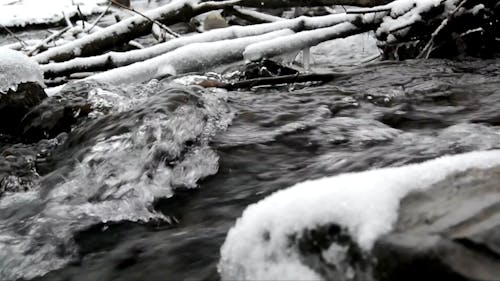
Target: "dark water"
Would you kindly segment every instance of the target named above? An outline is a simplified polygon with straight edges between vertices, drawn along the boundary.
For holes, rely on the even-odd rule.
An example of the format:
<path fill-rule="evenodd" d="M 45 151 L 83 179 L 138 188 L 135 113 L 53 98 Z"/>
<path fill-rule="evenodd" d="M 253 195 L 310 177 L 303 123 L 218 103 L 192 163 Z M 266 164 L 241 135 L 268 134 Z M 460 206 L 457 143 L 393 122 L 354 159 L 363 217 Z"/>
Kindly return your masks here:
<path fill-rule="evenodd" d="M 117 87 L 95 83 L 76 84 L 64 92 L 86 91 L 96 111 L 80 121 L 69 134 L 58 136 L 55 151 L 38 166 L 40 175 L 29 192 L 4 194 L 0 201 L 0 279 L 73 280 L 218 280 L 217 265 L 220 247 L 227 232 L 245 207 L 277 190 L 305 180 L 342 173 L 424 161 L 442 155 L 500 147 L 500 110 L 500 60 L 472 60 L 460 62 L 431 60 L 426 61 L 382 62 L 358 68 L 328 84 L 304 87 L 299 85 L 231 92 L 206 90 L 195 86 L 176 86 L 168 81 L 156 81 L 131 87 Z"/>

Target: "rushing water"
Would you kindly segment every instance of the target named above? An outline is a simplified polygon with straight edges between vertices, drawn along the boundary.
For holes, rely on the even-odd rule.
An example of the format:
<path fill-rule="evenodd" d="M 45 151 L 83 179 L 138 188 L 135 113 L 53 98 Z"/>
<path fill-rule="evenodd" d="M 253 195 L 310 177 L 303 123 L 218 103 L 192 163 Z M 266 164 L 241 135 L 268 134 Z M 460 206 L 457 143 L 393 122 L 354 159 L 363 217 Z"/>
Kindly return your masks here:
<path fill-rule="evenodd" d="M 54 280 L 102 280 L 133 280 L 147 277 L 153 280 L 208 279 L 219 278 L 216 269 L 220 247 L 228 230 L 246 206 L 277 190 L 305 180 L 342 173 L 424 161 L 441 155 L 500 147 L 498 104 L 500 97 L 500 60 L 454 62 L 441 60 L 424 61 L 382 62 L 360 67 L 328 84 L 304 87 L 299 85 L 230 92 L 175 85 L 167 81 L 153 81 L 147 84 L 124 88 L 94 83 L 82 85 L 88 92 L 88 99 L 98 110 L 77 124 L 71 133 L 59 137 L 48 168 L 51 172 L 42 176 L 34 188 L 27 192 L 5 194 L 0 200 L 0 275 L 2 279 L 31 278 L 51 271 L 41 279 Z M 77 84 L 67 89 L 66 95 L 78 88 Z"/>
<path fill-rule="evenodd" d="M 71 132 L 46 141 L 53 150 L 47 160 L 43 154 L 27 160 L 35 178 L 30 184 L 12 180 L 17 184 L 29 185 L 26 192 L 7 193 L 0 197 L 0 279 L 75 280 L 211 280 L 219 278 L 216 267 L 220 256 L 219 251 L 228 231 L 245 207 L 278 190 L 302 181 L 347 172 L 420 162 L 443 155 L 500 147 L 500 112 L 500 59 L 453 62 L 444 60 L 381 62 L 341 69 L 347 72 L 334 81 L 321 85 L 298 85 L 229 92 L 175 84 L 171 79 L 124 87 L 119 87 L 92 82 L 75 84 L 65 90 L 63 96 L 83 92 L 95 111 L 75 124 Z M 363 46 L 338 41 L 337 45 L 328 45 L 315 53 L 315 69 L 335 69 L 373 55 L 373 44 L 367 41 Z M 0 140 L 0 157 L 5 161 L 24 157 L 6 154 L 9 140 Z M 156 6 L 163 1 L 151 1 Z M 135 2 L 146 5 L 145 0 Z"/>

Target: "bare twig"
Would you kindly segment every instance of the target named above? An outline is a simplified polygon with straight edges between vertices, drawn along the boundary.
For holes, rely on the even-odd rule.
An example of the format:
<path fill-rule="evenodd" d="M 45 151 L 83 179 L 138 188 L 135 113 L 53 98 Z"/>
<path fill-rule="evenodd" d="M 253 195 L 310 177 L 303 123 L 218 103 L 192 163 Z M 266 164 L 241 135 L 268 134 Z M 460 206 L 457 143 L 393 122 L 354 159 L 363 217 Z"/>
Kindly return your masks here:
<path fill-rule="evenodd" d="M 431 34 L 431 38 L 430 39 L 417 57 L 418 58 L 429 58 L 430 55 L 433 49 L 434 41 L 437 35 L 439 35 L 443 29 L 447 26 L 449 22 L 455 15 L 463 6 L 467 1 L 468 0 L 462 0 L 458 6 L 451 12 L 447 18 L 443 20 L 437 29 Z"/>
<path fill-rule="evenodd" d="M 80 9 L 80 5 L 77 5 L 77 9 L 80 19 L 82 23 L 82 28 L 85 29 L 85 20 L 86 20 L 83 14 Z"/>
<path fill-rule="evenodd" d="M 70 18 L 69 20 L 68 14 L 67 16 L 63 11 L 62 13 L 64 18 L 66 22 L 67 26 L 72 27 L 73 27 L 73 23 L 72 25 Z"/>
<path fill-rule="evenodd" d="M 5 26 L 1 24 L 0 23 L 0 27 L 6 31 L 15 39 L 19 42 L 25 47 L 28 45 L 20 38 L 13 33 L 10 29 Z"/>
<path fill-rule="evenodd" d="M 180 35 L 176 33 L 166 26 L 160 22 L 147 16 L 144 14 L 134 9 L 121 4 L 113 0 L 109 0 L 112 4 L 137 14 L 143 17 L 152 22 L 157 24 L 159 27 L 163 29 L 169 34 L 175 38 L 181 37 L 180 36 Z"/>
<path fill-rule="evenodd" d="M 68 31 L 72 28 L 74 28 L 71 26 L 67 26 L 61 30 L 51 35 L 45 39 L 41 42 L 36 45 L 35 46 L 34 48 L 27 53 L 28 56 L 32 56 L 35 52 L 39 51 L 42 47 L 47 45 L 49 43 L 58 38 Z"/>
<path fill-rule="evenodd" d="M 105 11 L 102 12 L 94 22 L 93 24 L 92 22 L 92 26 L 88 29 L 89 34 L 92 30 L 98 23 L 102 18 L 109 10 L 112 4 L 113 3 L 109 2 L 105 10 Z"/>

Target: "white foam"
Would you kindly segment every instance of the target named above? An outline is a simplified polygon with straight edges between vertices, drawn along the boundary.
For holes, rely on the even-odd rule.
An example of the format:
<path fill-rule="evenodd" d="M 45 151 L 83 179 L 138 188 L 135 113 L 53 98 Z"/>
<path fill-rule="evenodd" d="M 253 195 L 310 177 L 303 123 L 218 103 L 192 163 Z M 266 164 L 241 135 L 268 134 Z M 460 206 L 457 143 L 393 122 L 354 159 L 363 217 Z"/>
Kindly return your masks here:
<path fill-rule="evenodd" d="M 450 174 L 473 168 L 489 168 L 500 164 L 500 150 L 475 152 L 452 156 L 447 156 L 422 163 L 395 168 L 387 168 L 356 173 L 349 173 L 300 183 L 287 189 L 275 193 L 261 201 L 248 207 L 236 224 L 229 232 L 225 242 L 221 249 L 221 258 L 219 267 L 223 280 L 265 280 L 304 279 L 313 280 L 322 279 L 308 267 L 300 262 L 299 254 L 294 245 L 290 246 L 289 239 L 292 235 L 299 235 L 306 230 L 335 223 L 344 226 L 363 250 L 369 251 L 378 237 L 391 231 L 393 224 L 397 221 L 399 202 L 404 196 L 413 191 L 427 188 L 440 181 Z"/>

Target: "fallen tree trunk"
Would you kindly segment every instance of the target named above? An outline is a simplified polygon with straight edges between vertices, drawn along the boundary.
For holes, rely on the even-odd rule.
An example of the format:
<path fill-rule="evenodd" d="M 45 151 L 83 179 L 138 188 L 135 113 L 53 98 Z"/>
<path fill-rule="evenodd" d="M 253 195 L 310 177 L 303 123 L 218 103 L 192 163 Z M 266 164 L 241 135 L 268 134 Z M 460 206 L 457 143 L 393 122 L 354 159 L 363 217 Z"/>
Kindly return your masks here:
<path fill-rule="evenodd" d="M 220 29 L 213 30 L 203 33 L 185 37 L 177 38 L 148 48 L 126 52 L 111 52 L 101 55 L 92 57 L 78 58 L 63 62 L 42 65 L 42 69 L 46 78 L 52 78 L 71 74 L 77 72 L 88 72 L 101 71 L 123 66 L 153 58 L 187 45 L 195 43 L 210 42 L 259 35 L 270 32 L 283 29 L 290 29 L 296 32 L 326 27 L 347 21 L 352 22 L 359 21 L 360 15 L 355 15 L 337 14 L 320 17 L 302 17 L 270 23 L 248 26 L 236 26 Z"/>
<path fill-rule="evenodd" d="M 118 23 L 64 45 L 50 49 L 35 56 L 34 59 L 38 62 L 42 64 L 52 61 L 58 62 L 69 60 L 76 57 L 85 57 L 100 54 L 118 45 L 122 45 L 136 38 L 150 33 L 153 23 L 152 21 L 140 15 L 136 15 L 121 21 Z M 199 4 L 193 4 L 193 1 L 187 0 L 178 0 L 158 8 L 144 13 L 147 17 L 168 25 L 183 21 L 187 21 L 194 16 L 204 13 L 211 10 L 221 9 L 227 6 L 231 6 L 239 1 L 234 0 L 218 2 L 207 2 Z"/>
<path fill-rule="evenodd" d="M 370 7 L 383 5 L 391 2 L 395 0 L 265 0 L 242 0 L 237 4 L 241 6 L 261 8 L 276 8 L 299 7 L 328 6 L 338 5 L 351 6 L 366 7 Z"/>
<path fill-rule="evenodd" d="M 424 30 L 424 39 L 418 39 L 426 44 L 431 37 L 433 44 L 438 44 L 441 36 L 431 36 L 444 20 L 457 21 L 449 15 L 467 0 L 397 0 L 388 4 L 369 8 L 363 8 L 326 16 L 302 17 L 243 27 L 231 27 L 214 30 L 202 34 L 179 38 L 146 49 L 122 53 L 110 53 L 94 57 L 78 58 L 67 62 L 47 64 L 43 67 L 47 75 L 59 76 L 58 75 L 100 70 L 119 66 L 112 70 L 92 76 L 88 78 L 115 84 L 141 82 L 171 74 L 206 71 L 215 66 L 244 59 L 254 61 L 300 51 L 328 40 L 345 37 L 370 30 L 374 31 L 379 41 L 388 44 L 410 37 L 415 39 L 415 30 Z M 216 2 L 189 2 L 188 7 L 196 7 L 194 14 L 232 3 L 246 3 L 246 0 Z M 468 0 L 472 4 L 464 6 L 465 11 L 459 15 L 469 15 L 487 8 L 495 4 L 482 5 L 480 0 Z M 187 0 L 180 0 L 168 5 L 169 9 L 178 11 Z M 107 30 L 117 30 L 116 24 Z M 165 12 L 165 5 L 160 10 Z M 118 27 L 124 27 L 119 22 Z M 468 33 L 478 32 L 474 30 Z"/>
<path fill-rule="evenodd" d="M 320 28 L 313 30 L 300 32 L 295 34 L 274 38 L 270 40 L 253 44 L 247 47 L 243 55 L 246 60 L 257 61 L 265 58 L 269 58 L 311 47 L 309 46 L 314 46 L 322 42 L 337 38 L 342 38 L 361 33 L 366 31 L 366 29 L 355 25 L 349 22 L 344 22 L 330 27 Z"/>
<path fill-rule="evenodd" d="M 275 0 L 270 1 L 238 0 L 219 1 L 219 2 L 212 1 L 199 3 L 188 0 L 177 0 L 166 5 L 145 13 L 146 17 L 139 15 L 134 16 L 86 37 L 57 48 L 53 48 L 35 56 L 35 60 L 40 63 L 47 63 L 51 61 L 57 62 L 64 61 L 77 57 L 84 57 L 96 55 L 108 50 L 115 46 L 122 44 L 141 36 L 148 34 L 151 30 L 153 24 L 153 20 L 168 25 L 188 20 L 195 16 L 213 10 L 221 9 L 235 5 L 255 7 L 265 7 L 276 8 L 303 6 L 326 5 L 345 5 L 374 6 L 384 4 L 390 2 L 389 0 L 331 0 L 297 1 Z M 260 4 L 265 2 L 264 6 Z"/>
<path fill-rule="evenodd" d="M 161 78 L 166 76 L 197 71 L 204 71 L 215 66 L 240 61 L 243 59 L 243 52 L 248 45 L 258 42 L 268 40 L 272 38 L 291 34 L 293 31 L 286 29 L 261 35 L 207 43 L 198 43 L 185 46 L 165 54 L 145 61 L 114 69 L 88 77 L 86 80 L 95 80 L 112 84 L 119 84 L 138 83 L 148 81 L 154 78 Z"/>

